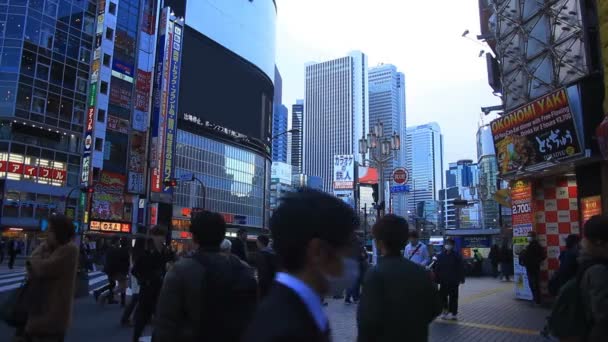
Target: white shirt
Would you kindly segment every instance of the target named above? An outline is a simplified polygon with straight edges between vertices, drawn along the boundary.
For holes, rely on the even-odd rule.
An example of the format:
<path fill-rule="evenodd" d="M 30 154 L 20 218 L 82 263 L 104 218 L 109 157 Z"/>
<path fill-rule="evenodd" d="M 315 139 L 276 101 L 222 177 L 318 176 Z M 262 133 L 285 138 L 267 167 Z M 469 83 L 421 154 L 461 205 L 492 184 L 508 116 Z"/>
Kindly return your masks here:
<path fill-rule="evenodd" d="M 410 244 L 409 242 L 405 249 L 404 257 L 415 263 L 425 267 L 429 264 L 430 258 L 427 246 L 420 242 L 415 245 Z"/>
<path fill-rule="evenodd" d="M 316 323 L 320 331 L 325 331 L 328 329 L 329 323 L 328 319 L 323 309 L 321 297 L 316 292 L 300 279 L 284 272 L 278 272 L 276 275 L 275 280 L 294 291 L 299 296 L 306 306 Z"/>

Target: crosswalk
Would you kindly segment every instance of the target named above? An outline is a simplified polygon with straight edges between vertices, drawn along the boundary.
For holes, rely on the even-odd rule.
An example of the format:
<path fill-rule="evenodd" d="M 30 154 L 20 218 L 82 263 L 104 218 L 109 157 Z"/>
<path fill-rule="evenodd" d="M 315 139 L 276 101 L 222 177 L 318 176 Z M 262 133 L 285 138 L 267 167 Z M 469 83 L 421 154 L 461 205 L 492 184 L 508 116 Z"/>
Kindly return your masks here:
<path fill-rule="evenodd" d="M 22 284 L 24 280 L 26 273 L 23 269 L 20 270 L 4 271 L 0 273 L 0 293 L 7 292 L 19 288 Z M 102 272 L 98 271 L 88 272 L 89 289 L 91 294 L 95 289 L 101 288 L 106 285 L 108 280 L 106 275 Z"/>

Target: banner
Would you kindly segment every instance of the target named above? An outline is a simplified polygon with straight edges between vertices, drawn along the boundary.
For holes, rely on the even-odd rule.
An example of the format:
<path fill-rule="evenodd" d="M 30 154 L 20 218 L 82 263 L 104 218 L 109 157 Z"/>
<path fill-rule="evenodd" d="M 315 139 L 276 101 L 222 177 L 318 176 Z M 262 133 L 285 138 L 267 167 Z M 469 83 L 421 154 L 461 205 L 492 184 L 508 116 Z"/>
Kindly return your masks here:
<path fill-rule="evenodd" d="M 335 155 L 334 158 L 333 185 L 334 190 L 350 190 L 354 188 L 354 176 L 355 178 L 354 169 L 354 159 L 353 155 Z"/>
<path fill-rule="evenodd" d="M 581 146 L 577 132 L 575 120 L 571 111 L 566 89 L 563 88 L 505 114 L 492 122 L 491 127 L 498 161 L 499 171 L 504 174 L 545 161 L 573 156 L 582 152 Z"/>
<path fill-rule="evenodd" d="M 581 209 L 583 228 L 584 225 L 591 217 L 602 214 L 602 200 L 601 196 L 592 196 L 590 197 L 581 198 Z"/>
<path fill-rule="evenodd" d="M 96 184 L 92 202 L 91 213 L 93 219 L 119 221 L 123 220 L 124 195 L 124 191 L 126 183 L 125 176 L 123 175 L 102 171 L 100 179 Z"/>
<path fill-rule="evenodd" d="M 525 267 L 519 265 L 519 255 L 523 249 L 527 246 L 527 236 L 529 232 L 533 230 L 533 225 L 534 221 L 532 200 L 533 194 L 532 184 L 528 181 L 524 180 L 518 180 L 511 183 L 511 195 L 512 215 L 514 266 L 515 290 L 516 298 L 530 300 L 532 300 L 532 293 L 528 285 L 528 279 Z"/>

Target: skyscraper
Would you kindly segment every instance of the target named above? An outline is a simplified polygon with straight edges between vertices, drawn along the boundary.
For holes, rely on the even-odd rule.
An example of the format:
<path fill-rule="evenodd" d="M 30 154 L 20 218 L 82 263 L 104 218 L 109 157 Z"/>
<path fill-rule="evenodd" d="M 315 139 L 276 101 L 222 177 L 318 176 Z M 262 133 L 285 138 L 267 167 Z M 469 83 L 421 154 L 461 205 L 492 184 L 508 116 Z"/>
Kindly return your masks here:
<path fill-rule="evenodd" d="M 302 153 L 303 127 L 303 121 L 304 107 L 303 100 L 298 99 L 300 100 L 296 100 L 296 104 L 292 104 L 292 124 L 291 128 L 293 131 L 289 137 L 290 141 L 291 154 L 290 159 L 294 174 L 302 173 Z"/>
<path fill-rule="evenodd" d="M 397 132 L 401 137 L 405 136 L 406 129 L 405 98 L 405 78 L 403 73 L 398 72 L 394 65 L 387 64 L 369 69 L 369 117 L 370 125 L 372 126 L 379 122 L 383 123 L 385 137 Z M 384 174 L 384 179 L 388 181 L 394 168 L 405 166 L 405 147 L 397 152 L 396 158 L 392 161 L 392 165 L 385 169 Z M 404 193 L 393 197 L 393 206 L 395 213 L 402 215 L 406 215 L 405 200 Z"/>
<path fill-rule="evenodd" d="M 477 151 L 479 171 L 479 197 L 481 201 L 482 209 L 482 224 L 483 228 L 498 228 L 499 222 L 499 206 L 493 197 L 497 190 L 498 183 L 497 176 L 498 170 L 493 139 L 490 127 L 487 125 L 479 128 L 477 134 Z"/>
<path fill-rule="evenodd" d="M 272 158 L 273 162 L 280 162 L 287 163 L 288 138 L 286 132 L 288 128 L 288 112 L 287 107 L 282 104 L 282 78 L 278 68 L 275 67 L 275 81 L 273 105 L 272 148 Z"/>
<path fill-rule="evenodd" d="M 469 187 L 476 186 L 478 182 L 478 165 L 471 160 L 460 160 L 454 163 L 450 163 L 447 171 L 446 169 L 446 185 L 449 189 L 449 187 Z"/>
<path fill-rule="evenodd" d="M 333 159 L 335 155 L 353 155 L 356 160 L 360 160 L 358 141 L 368 130 L 369 125 L 368 104 L 368 85 L 367 58 L 362 52 L 352 52 L 347 56 L 325 62 L 308 64 L 306 70 L 303 130 L 303 174 L 322 177 L 324 184 L 323 189 L 328 192 L 332 190 L 333 174 Z"/>
<path fill-rule="evenodd" d="M 410 192 L 407 196 L 407 206 L 408 214 L 430 216 L 421 218 L 429 221 L 432 219 L 436 221 L 436 214 L 428 212 L 420 212 L 419 207 L 421 202 L 425 203 L 422 208 L 430 208 L 437 207 L 435 202 L 439 200 L 438 191 L 444 188 L 443 173 L 443 137 L 438 124 L 433 122 L 426 124 L 407 128 L 405 145 L 406 153 L 406 167 L 410 173 Z"/>

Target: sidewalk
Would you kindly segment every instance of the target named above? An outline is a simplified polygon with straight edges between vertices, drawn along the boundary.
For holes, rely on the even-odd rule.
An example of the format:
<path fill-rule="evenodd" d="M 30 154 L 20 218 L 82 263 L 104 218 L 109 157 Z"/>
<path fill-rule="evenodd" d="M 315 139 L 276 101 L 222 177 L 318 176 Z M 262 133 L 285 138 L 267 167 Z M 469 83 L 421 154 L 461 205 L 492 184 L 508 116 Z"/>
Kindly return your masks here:
<path fill-rule="evenodd" d="M 533 307 L 529 302 L 514 299 L 513 282 L 506 283 L 490 278 L 469 278 L 465 285 L 461 286 L 460 295 L 459 321 L 446 321 L 438 319 L 430 326 L 430 341 L 436 342 L 451 341 L 507 341 L 511 342 L 526 341 L 547 341 L 539 335 L 549 311 L 544 308 Z M 350 342 L 356 340 L 356 305 L 347 306 L 340 300 L 330 300 L 328 311 L 334 335 L 333 342 Z"/>

